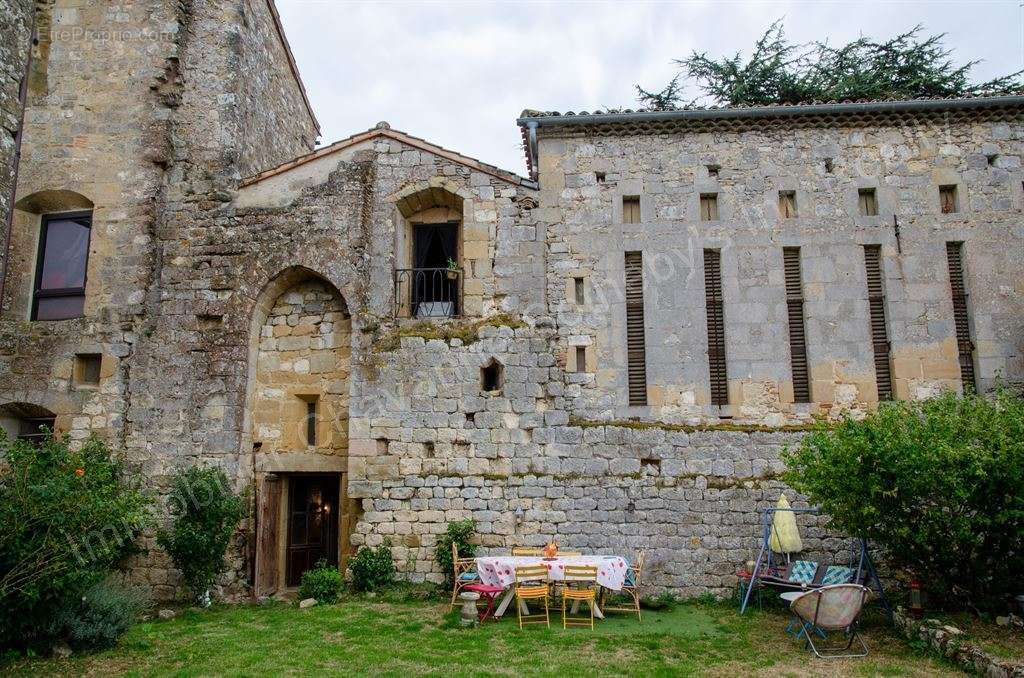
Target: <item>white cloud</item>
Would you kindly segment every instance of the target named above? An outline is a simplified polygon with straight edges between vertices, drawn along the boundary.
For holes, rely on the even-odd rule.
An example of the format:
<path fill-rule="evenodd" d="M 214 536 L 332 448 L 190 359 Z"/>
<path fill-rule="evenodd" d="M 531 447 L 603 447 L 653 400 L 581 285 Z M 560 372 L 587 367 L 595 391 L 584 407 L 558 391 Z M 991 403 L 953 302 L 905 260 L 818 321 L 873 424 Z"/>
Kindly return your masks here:
<path fill-rule="evenodd" d="M 838 45 L 863 34 L 882 39 L 922 22 L 928 32 L 944 32 L 957 60 L 984 59 L 973 73 L 979 81 L 1024 68 L 1021 9 L 1015 0 L 960 2 L 801 2 L 557 2 L 485 3 L 465 2 L 365 3 L 324 0 L 277 0 L 278 7 L 327 144 L 386 120 L 396 128 L 504 168 L 525 172 L 519 134 L 514 121 L 523 108 L 581 111 L 614 106 L 635 107 L 634 83 L 657 88 L 675 73 L 671 61 L 695 50 L 717 55 L 746 51 L 774 19 L 784 16 L 787 33 L 796 41 L 825 40 Z"/>

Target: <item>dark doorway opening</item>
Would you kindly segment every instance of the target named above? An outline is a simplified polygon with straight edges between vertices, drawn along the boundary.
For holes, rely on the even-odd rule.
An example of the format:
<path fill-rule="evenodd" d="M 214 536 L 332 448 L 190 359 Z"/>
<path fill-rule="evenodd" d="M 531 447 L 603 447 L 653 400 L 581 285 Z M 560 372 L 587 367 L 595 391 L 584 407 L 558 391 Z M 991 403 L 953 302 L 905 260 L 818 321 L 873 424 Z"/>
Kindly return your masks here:
<path fill-rule="evenodd" d="M 288 527 L 286 582 L 288 586 L 299 586 L 303 572 L 315 567 L 320 560 L 324 560 L 331 566 L 338 566 L 339 480 L 338 475 L 300 475 L 291 477 L 289 486 Z"/>
<path fill-rule="evenodd" d="M 414 276 L 412 290 L 413 316 L 436 316 L 449 317 L 458 315 L 459 271 L 450 265 L 458 261 L 458 223 L 418 224 L 413 226 L 414 242 Z"/>

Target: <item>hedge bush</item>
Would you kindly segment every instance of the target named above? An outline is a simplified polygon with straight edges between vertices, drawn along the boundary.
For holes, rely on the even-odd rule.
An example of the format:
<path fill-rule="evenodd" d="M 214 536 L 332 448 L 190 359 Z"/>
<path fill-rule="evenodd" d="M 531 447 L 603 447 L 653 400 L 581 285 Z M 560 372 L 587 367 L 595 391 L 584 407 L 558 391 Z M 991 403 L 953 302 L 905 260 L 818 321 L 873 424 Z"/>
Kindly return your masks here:
<path fill-rule="evenodd" d="M 925 401 L 885 403 L 877 412 L 860 421 L 847 420 L 830 428 L 823 425 L 804 438 L 799 448 L 785 453 L 786 481 L 830 515 L 833 526 L 844 533 L 865 537 L 882 548 L 887 563 L 914 573 L 932 596 L 958 606 L 1004 611 L 1010 596 L 1021 592 L 1020 574 L 1024 569 L 1024 400 L 1003 390 L 989 397 L 949 394 Z"/>
<path fill-rule="evenodd" d="M 435 559 L 441 567 L 449 587 L 453 584 L 452 544 L 457 543 L 459 558 L 473 558 L 477 547 L 469 542 L 475 532 L 475 522 L 471 519 L 449 523 L 445 533 L 439 537 L 435 550 Z"/>
<path fill-rule="evenodd" d="M 352 575 L 351 586 L 356 591 L 375 591 L 393 582 L 395 570 L 390 540 L 385 539 L 383 543 L 375 550 L 363 545 L 349 562 L 349 568 Z"/>
<path fill-rule="evenodd" d="M 315 568 L 303 573 L 299 591 L 299 599 L 315 598 L 319 604 L 332 604 L 337 602 L 341 594 L 344 583 L 341 573 L 337 567 L 329 565 L 324 559 L 317 563 Z"/>
<path fill-rule="evenodd" d="M 172 516 L 171 529 L 161 529 L 158 534 L 158 543 L 170 555 L 188 588 L 204 604 L 208 604 L 208 594 L 219 576 L 226 569 L 225 554 L 245 512 L 245 504 L 242 498 L 231 489 L 227 475 L 218 468 L 206 468 L 195 466 L 175 474 L 169 501 L 169 510 Z"/>
<path fill-rule="evenodd" d="M 150 502 L 133 484 L 126 481 L 120 465 L 113 459 L 110 449 L 100 440 L 88 439 L 80 450 L 71 450 L 65 441 L 50 437 L 38 443 L 0 439 L 0 496 L 0 648 L 44 648 L 56 638 L 56 616 L 102 580 L 134 550 L 134 538 L 151 521 Z"/>
<path fill-rule="evenodd" d="M 114 646 L 119 638 L 137 621 L 140 614 L 148 605 L 148 600 L 141 592 L 108 581 L 99 583 L 86 591 L 80 600 L 70 602 L 58 616 L 56 634 L 67 639 L 70 645 L 77 650 L 88 649 L 106 649 Z"/>

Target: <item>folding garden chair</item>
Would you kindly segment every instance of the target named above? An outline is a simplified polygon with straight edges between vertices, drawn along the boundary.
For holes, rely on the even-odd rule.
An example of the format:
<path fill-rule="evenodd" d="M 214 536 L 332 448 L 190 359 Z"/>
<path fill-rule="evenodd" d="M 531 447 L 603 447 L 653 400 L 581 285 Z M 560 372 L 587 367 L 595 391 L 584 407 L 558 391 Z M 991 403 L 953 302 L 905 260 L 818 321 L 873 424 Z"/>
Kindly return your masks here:
<path fill-rule="evenodd" d="M 564 588 L 562 592 L 562 613 L 563 629 L 572 626 L 588 626 L 593 630 L 597 590 L 597 566 L 580 566 L 566 565 L 564 569 Z M 574 605 L 585 602 L 589 605 L 589 618 L 568 616 L 567 609 L 571 601 Z"/>
<path fill-rule="evenodd" d="M 620 592 L 612 592 L 616 594 L 621 594 L 629 598 L 632 604 L 624 603 L 618 605 L 602 603 L 601 608 L 603 612 L 635 612 L 639 621 L 642 621 L 640 605 L 640 597 L 639 590 L 645 558 L 645 552 L 641 549 L 637 554 L 634 562 L 628 564 L 624 583 Z"/>
<path fill-rule="evenodd" d="M 549 586 L 547 581 L 548 571 L 544 565 L 515 567 L 515 589 L 516 605 L 520 630 L 526 624 L 543 624 L 550 627 L 549 612 Z M 544 613 L 530 613 L 526 601 L 543 601 Z M 527 613 L 522 614 L 525 606 Z"/>
<path fill-rule="evenodd" d="M 478 583 L 479 579 L 479 575 L 474 571 L 475 565 L 475 560 L 471 558 L 459 558 L 457 545 L 453 542 L 451 546 L 452 550 L 453 574 L 453 589 L 450 606 L 450 610 L 455 607 L 458 594 L 464 590 L 470 584 Z"/>
<path fill-rule="evenodd" d="M 868 649 L 857 628 L 858 620 L 869 592 L 869 588 L 856 584 L 838 584 L 823 587 L 809 591 L 794 600 L 790 607 L 801 626 L 798 636 L 803 635 L 807 644 L 818 658 L 847 658 L 862 657 L 868 655 Z M 841 631 L 847 644 L 828 647 L 815 645 L 814 636 L 819 632 L 822 637 L 831 631 Z M 859 641 L 862 652 L 848 653 L 854 642 Z"/>

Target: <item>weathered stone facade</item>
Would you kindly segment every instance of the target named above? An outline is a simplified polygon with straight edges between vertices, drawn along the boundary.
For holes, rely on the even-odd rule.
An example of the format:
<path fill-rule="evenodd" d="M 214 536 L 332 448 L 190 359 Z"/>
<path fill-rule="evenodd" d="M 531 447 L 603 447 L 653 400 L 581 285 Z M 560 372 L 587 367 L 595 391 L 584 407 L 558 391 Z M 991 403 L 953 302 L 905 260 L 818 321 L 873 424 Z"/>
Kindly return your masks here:
<path fill-rule="evenodd" d="M 310 496 L 334 509 L 336 554 L 342 563 L 351 548 L 391 539 L 400 571 L 412 580 L 441 580 L 432 549 L 449 521 L 471 517 L 486 550 L 558 539 L 566 546 L 609 553 L 648 549 L 652 586 L 690 594 L 727 591 L 738 565 L 755 555 L 760 509 L 780 495 L 780 452 L 810 419 L 868 412 L 877 402 L 862 245 L 881 245 L 895 396 L 915 399 L 961 383 L 944 243 L 963 242 L 978 384 L 1024 379 L 1022 180 L 1024 101 L 952 103 L 941 121 L 912 109 L 868 121 L 838 108 L 827 117 L 698 122 L 681 113 L 669 127 L 639 120 L 630 126 L 530 115 L 523 120 L 532 177 L 519 177 L 382 125 L 310 153 L 316 129 L 270 2 L 184 3 L 151 0 L 146 7 L 41 3 L 36 24 L 69 27 L 47 32 L 32 82 L 0 348 L 2 402 L 32 404 L 54 412 L 58 429 L 78 441 L 92 433 L 106 437 L 158 488 L 175 468 L 198 462 L 219 464 L 255 494 L 255 515 L 242 532 L 229 582 L 269 592 L 285 585 L 298 551 L 292 517 L 311 517 L 297 490 L 312 477 L 325 479 Z M 84 318 L 50 322 L 30 321 L 41 214 L 88 209 L 93 219 Z M 642 251 L 647 406 L 627 404 L 623 252 Z M 793 403 L 781 248 L 800 246 L 812 403 Z M 721 249 L 729 405 L 710 404 L 702 251 Z M 167 39 L 122 42 L 105 51 L 73 30 L 113 22 L 134 30 L 156 30 Z M 171 595 L 177 580 L 149 539 L 134 572 L 162 595 Z M 75 353 L 103 354 L 100 384 L 84 386 L 74 376 Z M 81 72 L 59 68 L 72 60 L 135 77 L 84 87 Z M 940 215 L 938 186 L 957 185 L 961 211 Z M 806 536 L 814 549 L 837 552 L 846 544 L 812 526 Z M 858 216 L 858 189 L 877 189 L 878 216 Z M 778 191 L 794 191 L 799 217 L 779 218 Z M 640 197 L 639 223 L 622 224 L 623 197 Z M 718 196 L 718 219 L 698 218 L 700 196 Z M 425 297 L 415 289 L 425 270 L 446 297 Z"/>

